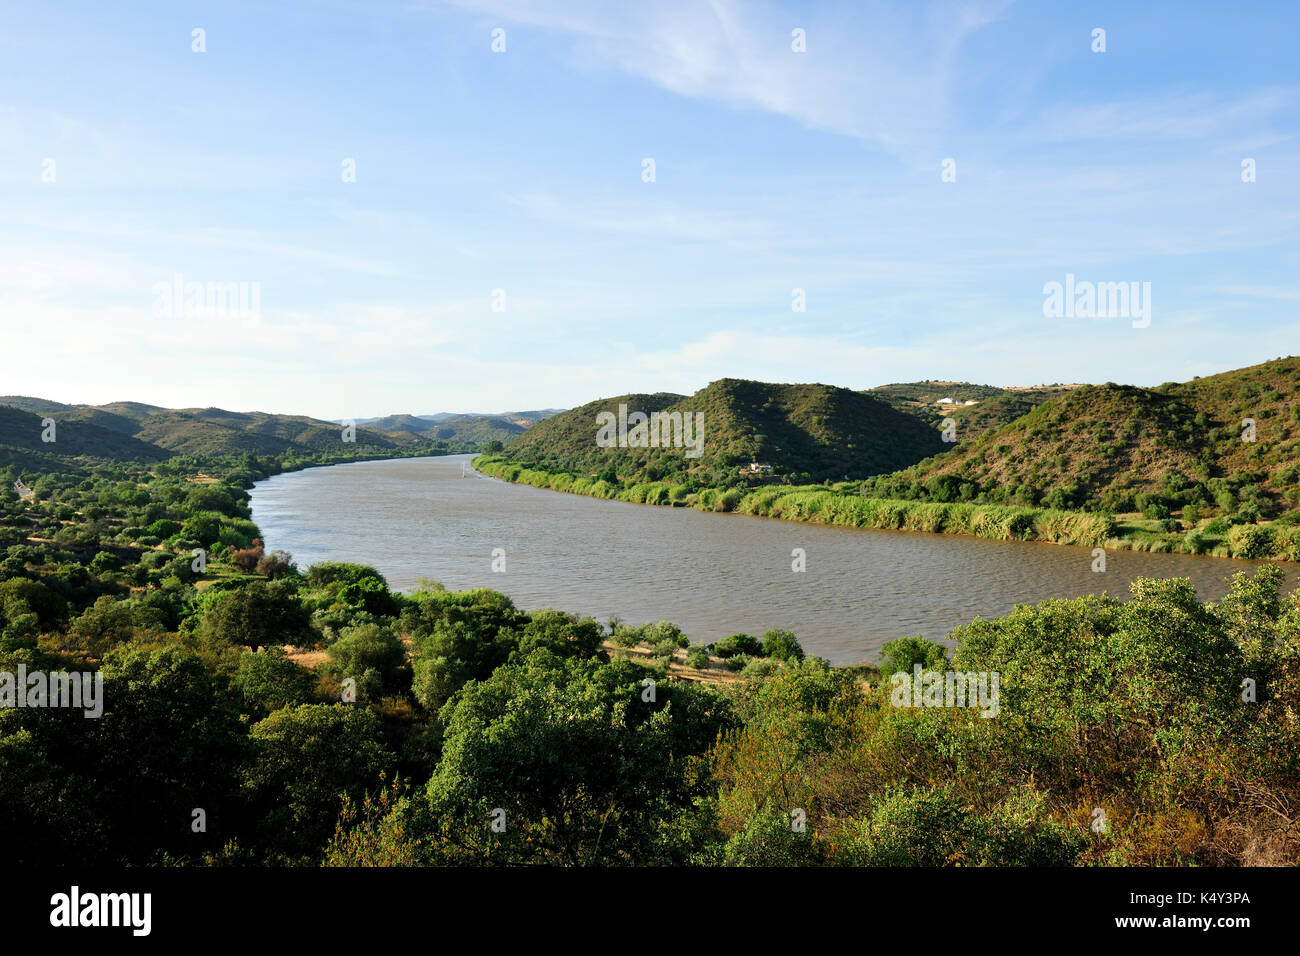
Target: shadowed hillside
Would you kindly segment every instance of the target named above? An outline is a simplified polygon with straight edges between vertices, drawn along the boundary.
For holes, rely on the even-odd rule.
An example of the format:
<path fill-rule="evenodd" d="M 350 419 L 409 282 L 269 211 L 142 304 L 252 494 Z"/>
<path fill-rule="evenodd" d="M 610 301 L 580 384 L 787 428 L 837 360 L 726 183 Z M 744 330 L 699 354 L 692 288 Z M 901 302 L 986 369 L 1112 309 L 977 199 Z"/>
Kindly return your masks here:
<path fill-rule="evenodd" d="M 51 461 L 80 457 L 114 460 L 155 461 L 178 455 L 229 455 L 234 454 L 297 455 L 344 450 L 377 453 L 431 441 L 358 427 L 354 443 L 343 443 L 341 425 L 301 416 L 232 412 L 217 408 L 173 410 L 123 401 L 102 406 L 74 406 L 28 397 L 0 397 L 0 451 L 6 462 L 34 468 L 47 467 Z M 56 422 L 56 443 L 42 443 L 40 421 L 47 416 Z"/>
<path fill-rule="evenodd" d="M 733 484 L 743 480 L 738 471 L 753 462 L 771 466 L 771 477 L 813 481 L 861 477 L 899 468 L 946 448 L 935 429 L 880 400 L 858 392 L 821 384 L 787 385 L 722 378 L 688 398 L 670 393 L 620 396 L 593 402 L 537 424 L 507 448 L 506 458 L 529 467 L 652 481 L 694 479 L 709 485 Z M 687 457 L 682 448 L 600 448 L 596 442 L 597 414 L 605 410 L 616 414 L 621 403 L 630 412 L 702 413 L 704 417 L 703 444 L 699 457 Z"/>

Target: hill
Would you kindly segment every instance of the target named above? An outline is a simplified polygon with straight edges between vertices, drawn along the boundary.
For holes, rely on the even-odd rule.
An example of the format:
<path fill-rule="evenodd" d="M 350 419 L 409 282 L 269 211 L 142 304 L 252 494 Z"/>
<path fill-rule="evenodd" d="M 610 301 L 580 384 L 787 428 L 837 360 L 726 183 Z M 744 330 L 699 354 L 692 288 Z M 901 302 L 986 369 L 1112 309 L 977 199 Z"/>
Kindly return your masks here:
<path fill-rule="evenodd" d="M 1011 422 L 1052 398 L 1059 396 L 1080 386 L 1059 384 L 1021 387 L 1001 387 L 949 381 L 884 384 L 865 391 L 868 395 L 883 398 L 900 410 L 917 416 L 933 427 L 943 429 L 946 417 L 958 422 L 958 430 L 964 440 L 974 439 L 984 432 Z"/>
<path fill-rule="evenodd" d="M 457 441 L 479 445 L 495 440 L 506 443 L 525 431 L 534 421 L 529 419 L 515 420 L 506 417 L 473 415 L 444 415 L 435 421 L 430 418 L 403 414 L 386 416 L 382 418 L 370 420 L 365 423 L 367 427 L 405 436 L 410 439 Z"/>
<path fill-rule="evenodd" d="M 953 450 L 867 484 L 863 493 L 943 501 L 967 500 L 1121 512 L 1142 511 L 1158 518 L 1189 505 L 1194 515 L 1218 514 L 1277 515 L 1300 504 L 1297 468 L 1300 463 L 1300 406 L 1297 402 L 1300 359 L 1289 357 L 1184 383 L 1170 383 L 1151 389 L 1113 384 L 1074 387 L 1006 423 L 968 436 L 959 425 Z M 1243 419 L 1255 420 L 1254 441 L 1243 441 Z M 1002 412 L 1009 415 L 1023 406 L 1010 404 Z"/>
<path fill-rule="evenodd" d="M 148 462 L 163 460 L 171 456 L 169 452 L 157 446 L 92 422 L 68 417 L 49 407 L 58 403 L 45 403 L 39 413 L 0 404 L 0 465 L 15 465 L 27 471 L 66 470 L 69 461 L 75 459 L 109 459 Z M 53 432 L 49 433 L 43 421 L 55 420 Z M 47 433 L 55 440 L 46 442 L 43 438 Z"/>
<path fill-rule="evenodd" d="M 357 428 L 354 443 L 344 443 L 340 425 L 303 416 L 232 412 L 216 408 L 194 409 L 168 409 L 136 403 L 117 402 L 101 406 L 68 405 L 24 396 L 10 396 L 0 400 L 0 461 L 30 469 L 47 469 L 57 464 L 64 468 L 71 459 L 158 461 L 177 455 L 214 456 L 250 453 L 279 456 L 305 456 L 342 450 L 371 454 L 407 449 L 434 439 Z M 55 443 L 41 442 L 41 419 L 49 417 L 56 421 Z"/>
<path fill-rule="evenodd" d="M 687 397 L 672 393 L 630 394 L 597 401 L 541 421 L 506 447 L 505 458 L 524 467 L 642 481 L 694 479 L 708 485 L 731 485 L 755 479 L 738 473 L 752 462 L 771 466 L 771 477 L 813 481 L 862 477 L 898 469 L 945 448 L 937 431 L 879 399 L 847 389 L 819 384 L 774 384 L 724 378 Z M 686 455 L 687 448 L 598 447 L 597 416 L 602 411 L 617 415 L 621 404 L 629 412 L 703 414 L 703 443 L 697 456 Z"/>

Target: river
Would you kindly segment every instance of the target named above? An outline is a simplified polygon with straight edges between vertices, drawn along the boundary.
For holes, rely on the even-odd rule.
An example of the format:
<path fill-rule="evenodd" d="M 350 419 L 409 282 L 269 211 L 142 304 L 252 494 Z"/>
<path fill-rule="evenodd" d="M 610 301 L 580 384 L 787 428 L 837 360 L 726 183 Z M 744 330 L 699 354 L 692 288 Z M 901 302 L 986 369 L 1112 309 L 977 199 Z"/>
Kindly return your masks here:
<path fill-rule="evenodd" d="M 251 492 L 253 515 L 268 548 L 290 551 L 301 569 L 324 560 L 366 563 L 380 569 L 394 589 L 410 590 L 422 579 L 435 580 L 454 590 L 485 586 L 508 594 L 522 608 L 550 607 L 636 623 L 673 620 L 695 641 L 713 641 L 739 631 L 760 635 L 768 628 L 791 629 L 807 651 L 839 664 L 874 661 L 884 640 L 914 634 L 942 641 L 953 627 L 976 618 L 1003 616 L 1016 604 L 1103 591 L 1126 597 L 1129 581 L 1142 576 L 1191 578 L 1202 600 L 1218 600 L 1227 590 L 1226 578 L 1259 562 L 1125 551 L 1108 552 L 1106 571 L 1094 573 L 1091 549 L 1039 543 L 1002 542 L 954 536 L 840 528 L 595 499 L 510 484 L 473 473 L 464 455 L 362 462 L 284 473 L 258 483 Z M 796 547 L 806 554 L 806 572 L 791 571 Z"/>

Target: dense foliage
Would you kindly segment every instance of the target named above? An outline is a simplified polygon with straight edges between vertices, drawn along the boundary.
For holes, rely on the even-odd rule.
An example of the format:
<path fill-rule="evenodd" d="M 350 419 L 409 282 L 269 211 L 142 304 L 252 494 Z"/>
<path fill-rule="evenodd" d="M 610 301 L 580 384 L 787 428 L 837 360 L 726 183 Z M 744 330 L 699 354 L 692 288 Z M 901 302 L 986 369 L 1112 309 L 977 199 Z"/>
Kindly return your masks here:
<path fill-rule="evenodd" d="M 90 670 L 104 677 L 103 716 L 62 708 L 0 708 L 0 827 L 16 864 L 53 861 L 208 864 L 829 864 L 860 865 L 1300 863 L 1300 598 L 1281 596 L 1277 568 L 1240 576 L 1222 603 L 1201 604 L 1186 581 L 1138 581 L 1128 602 L 1093 597 L 1045 603 L 954 631 L 955 653 L 915 637 L 884 646 L 881 667 L 835 668 L 804 653 L 793 633 L 775 630 L 697 646 L 668 621 L 635 628 L 549 610 L 522 611 L 496 591 L 394 593 L 374 567 L 328 562 L 304 570 L 262 552 L 244 488 L 288 462 L 251 456 L 136 465 L 85 464 L 82 471 L 25 475 L 35 500 L 0 488 L 0 672 Z M 1000 710 L 992 718 L 965 707 L 896 707 L 889 675 L 912 668 L 1000 673 Z"/>
<path fill-rule="evenodd" d="M 645 465 L 647 450 L 609 450 L 608 464 L 596 472 L 586 420 L 617 399 L 584 407 L 532 431 L 496 457 L 481 458 L 475 465 L 492 476 L 546 488 L 634 502 L 683 506 L 858 527 L 913 530 L 1143 550 L 1300 561 L 1300 359 L 1284 358 L 1248 368 L 1153 389 L 1114 385 L 997 389 L 960 383 L 914 383 L 871 390 L 907 413 L 901 417 L 933 427 L 949 417 L 955 424 L 940 452 L 901 470 L 840 482 L 838 466 L 797 474 L 788 462 L 769 476 L 742 475 L 731 456 L 712 469 L 679 464 Z M 979 405 L 934 407 L 931 403 L 939 395 L 962 400 L 969 394 Z M 629 396 L 666 404 L 673 396 Z M 761 389 L 795 388 L 739 383 Z M 656 451 L 658 463 L 675 458 Z"/>
<path fill-rule="evenodd" d="M 753 461 L 771 466 L 770 480 L 816 481 L 863 477 L 901 468 L 945 448 L 938 434 L 919 420 L 870 395 L 819 384 L 781 385 L 722 378 L 688 397 L 666 393 L 620 396 L 591 403 L 542 421 L 506 446 L 505 454 L 510 462 L 532 469 L 561 471 L 614 483 L 665 482 L 695 486 L 730 487 L 756 483 L 759 479 L 739 473 Z M 682 448 L 598 447 L 596 414 L 606 411 L 617 413 L 620 403 L 630 412 L 677 412 L 703 415 L 703 447 L 698 457 L 688 457 Z"/>

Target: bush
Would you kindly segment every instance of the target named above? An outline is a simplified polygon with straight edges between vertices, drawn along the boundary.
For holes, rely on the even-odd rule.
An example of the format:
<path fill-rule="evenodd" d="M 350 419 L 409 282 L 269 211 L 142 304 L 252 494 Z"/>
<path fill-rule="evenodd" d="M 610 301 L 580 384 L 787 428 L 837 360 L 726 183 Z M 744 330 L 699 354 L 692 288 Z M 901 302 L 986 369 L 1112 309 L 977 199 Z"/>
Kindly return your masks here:
<path fill-rule="evenodd" d="M 690 644 L 689 638 L 673 623 L 666 621 L 660 621 L 655 623 L 647 625 L 641 629 L 641 640 L 653 647 L 662 647 L 674 650 L 678 648 L 687 648 Z"/>
<path fill-rule="evenodd" d="M 692 645 L 689 649 L 686 656 L 686 664 L 691 667 L 697 669 L 706 669 L 710 666 L 711 658 L 708 645 Z"/>
<path fill-rule="evenodd" d="M 162 539 L 169 538 L 181 531 L 182 525 L 178 522 L 167 519 L 161 519 L 154 522 L 148 526 L 147 530 L 149 534 Z"/>
<path fill-rule="evenodd" d="M 374 624 L 365 624 L 345 629 L 338 640 L 329 646 L 330 663 L 329 672 L 341 681 L 349 677 L 357 681 L 358 699 L 375 700 L 382 696 L 404 693 L 411 687 L 411 670 L 407 662 L 406 650 L 401 640 L 390 630 Z"/>
<path fill-rule="evenodd" d="M 714 654 L 721 658 L 728 659 L 740 654 L 751 655 L 762 655 L 762 645 L 759 640 L 750 635 L 743 633 L 737 633 L 716 643 L 714 647 Z"/>
<path fill-rule="evenodd" d="M 793 633 L 787 630 L 771 629 L 766 632 L 763 639 L 762 652 L 764 656 L 776 660 L 784 661 L 791 660 L 798 661 L 804 659 L 805 653 Z"/>
<path fill-rule="evenodd" d="M 1071 866 L 1087 845 L 1087 837 L 1050 817 L 1041 796 L 1032 792 L 1014 794 L 987 817 L 967 807 L 946 791 L 933 788 L 911 792 L 897 791 L 881 795 L 874 802 L 869 816 L 845 826 L 840 863 L 862 866 Z"/>
<path fill-rule="evenodd" d="M 1270 527 L 1251 524 L 1243 524 L 1232 527 L 1228 535 L 1228 543 L 1234 556 L 1245 558 L 1266 558 L 1274 555 L 1274 545 L 1272 529 Z"/>
<path fill-rule="evenodd" d="M 880 650 L 880 668 L 885 674 L 912 673 L 915 665 L 920 664 L 925 671 L 946 669 L 948 664 L 946 647 L 917 635 L 897 639 L 884 643 Z"/>
<path fill-rule="evenodd" d="M 754 660 L 750 655 L 743 653 L 737 653 L 725 658 L 724 665 L 729 671 L 741 671 Z"/>
<path fill-rule="evenodd" d="M 246 705 L 264 714 L 285 706 L 310 703 L 314 701 L 317 678 L 311 670 L 301 666 L 287 656 L 281 647 L 270 646 L 259 652 L 251 652 L 241 655 L 233 683 L 242 695 Z"/>
<path fill-rule="evenodd" d="M 122 561 L 118 556 L 110 552 L 101 551 L 95 555 L 88 566 L 88 571 L 93 575 L 97 576 L 108 572 L 119 571 L 122 567 Z"/>
<path fill-rule="evenodd" d="M 256 562 L 256 572 L 271 578 L 279 578 L 290 574 L 296 571 L 290 554 L 281 550 L 276 550 L 264 555 Z"/>

